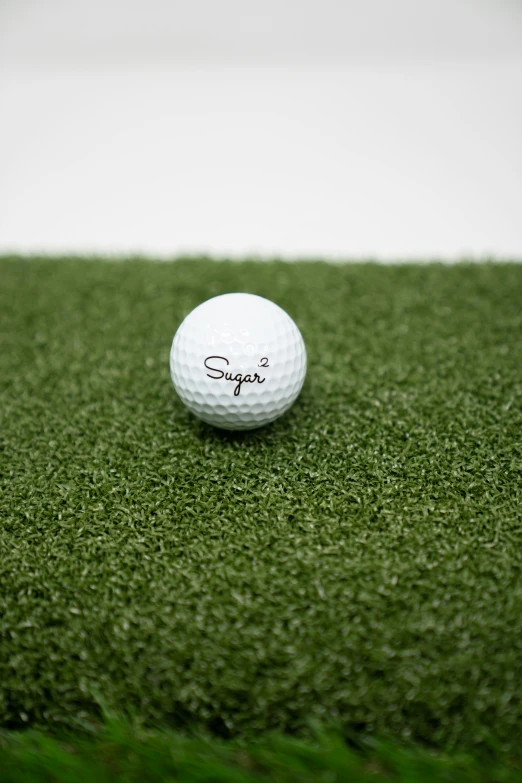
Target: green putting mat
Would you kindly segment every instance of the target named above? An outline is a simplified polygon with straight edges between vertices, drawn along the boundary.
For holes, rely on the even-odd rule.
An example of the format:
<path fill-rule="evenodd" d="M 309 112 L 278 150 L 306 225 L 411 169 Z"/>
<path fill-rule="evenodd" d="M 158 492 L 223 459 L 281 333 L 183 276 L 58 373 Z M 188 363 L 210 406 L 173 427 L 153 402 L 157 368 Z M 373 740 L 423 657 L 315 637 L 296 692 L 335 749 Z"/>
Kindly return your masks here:
<path fill-rule="evenodd" d="M 470 747 L 495 741 L 507 749 L 518 747 L 522 713 L 522 265 L 401 266 L 215 262 L 203 259 L 168 262 L 3 258 L 0 263 L 0 725 L 11 728 L 88 722 L 100 713 L 100 703 L 148 721 L 252 738 L 270 728 L 305 733 L 310 719 L 339 725 L 346 731 L 419 739 L 439 748 Z M 309 369 L 303 392 L 292 410 L 272 426 L 250 433 L 222 433 L 193 419 L 176 397 L 169 377 L 168 358 L 172 337 L 183 316 L 202 300 L 227 291 L 247 291 L 269 297 L 285 308 L 299 325 L 308 347 Z"/>

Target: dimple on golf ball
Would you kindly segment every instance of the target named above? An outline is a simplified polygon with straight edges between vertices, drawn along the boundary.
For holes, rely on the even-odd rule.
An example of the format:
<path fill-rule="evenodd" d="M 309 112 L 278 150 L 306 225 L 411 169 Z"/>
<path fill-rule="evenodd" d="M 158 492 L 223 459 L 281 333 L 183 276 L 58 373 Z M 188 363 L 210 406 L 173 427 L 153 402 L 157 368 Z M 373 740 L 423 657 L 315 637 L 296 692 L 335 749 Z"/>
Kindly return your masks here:
<path fill-rule="evenodd" d="M 183 402 L 192 413 L 209 424 L 229 430 L 246 430 L 256 428 L 273 421 L 288 410 L 300 393 L 306 374 L 306 349 L 299 329 L 287 313 L 276 304 L 260 296 L 243 293 L 231 293 L 215 297 L 202 303 L 187 315 L 175 334 L 170 355 L 170 370 L 175 389 Z"/>

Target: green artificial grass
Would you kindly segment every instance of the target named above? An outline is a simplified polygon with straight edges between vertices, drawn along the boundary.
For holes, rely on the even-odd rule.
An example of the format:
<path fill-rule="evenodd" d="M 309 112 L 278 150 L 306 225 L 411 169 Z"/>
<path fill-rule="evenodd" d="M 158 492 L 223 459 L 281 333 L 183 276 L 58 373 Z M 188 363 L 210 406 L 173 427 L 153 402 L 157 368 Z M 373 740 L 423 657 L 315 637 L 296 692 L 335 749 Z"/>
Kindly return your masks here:
<path fill-rule="evenodd" d="M 121 721 L 112 720 L 96 735 L 62 733 L 57 738 L 32 730 L 16 733 L 0 732 L 0 780 L 4 783 L 162 783 L 166 781 L 185 783 L 331 783 L 474 783 L 519 783 L 522 778 L 522 765 L 509 759 L 495 758 L 478 760 L 467 754 L 433 754 L 422 748 L 386 743 L 372 739 L 354 745 L 347 744 L 337 732 L 318 733 L 311 742 L 272 733 L 257 742 L 222 741 L 207 737 L 187 737 L 169 730 L 140 730 Z"/>
<path fill-rule="evenodd" d="M 3 258 L 0 263 L 0 724 L 5 728 L 97 725 L 101 703 L 148 724 L 250 739 L 270 730 L 307 734 L 311 720 L 338 725 L 344 733 L 401 737 L 444 749 L 497 747 L 508 753 L 519 746 L 522 722 L 522 265 L 400 266 L 214 262 L 202 259 L 165 263 Z M 261 431 L 225 434 L 195 420 L 176 397 L 169 377 L 168 356 L 173 334 L 184 315 L 205 298 L 237 289 L 267 296 L 286 308 L 301 328 L 308 348 L 309 373 L 301 396 L 287 416 Z"/>

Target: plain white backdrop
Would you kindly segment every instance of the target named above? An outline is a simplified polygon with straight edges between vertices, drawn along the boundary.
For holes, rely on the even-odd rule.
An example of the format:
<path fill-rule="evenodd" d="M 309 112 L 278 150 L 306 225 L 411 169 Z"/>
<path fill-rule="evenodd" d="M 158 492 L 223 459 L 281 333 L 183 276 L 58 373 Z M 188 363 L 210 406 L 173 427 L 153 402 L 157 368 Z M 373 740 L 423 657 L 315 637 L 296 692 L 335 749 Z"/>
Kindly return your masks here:
<path fill-rule="evenodd" d="M 163 256 L 186 252 L 207 252 L 222 256 L 260 255 L 397 258 L 522 257 L 522 4 L 516 0 L 300 0 L 213 0 L 126 2 L 114 0 L 0 0 L 0 251 L 150 253 Z"/>

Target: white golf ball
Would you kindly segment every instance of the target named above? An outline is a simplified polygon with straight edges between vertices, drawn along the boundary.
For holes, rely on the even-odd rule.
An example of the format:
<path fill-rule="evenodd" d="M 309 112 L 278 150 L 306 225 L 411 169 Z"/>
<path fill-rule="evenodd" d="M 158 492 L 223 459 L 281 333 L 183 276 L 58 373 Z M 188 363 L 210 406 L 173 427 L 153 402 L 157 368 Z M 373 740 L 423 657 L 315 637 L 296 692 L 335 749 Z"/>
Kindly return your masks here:
<path fill-rule="evenodd" d="M 215 297 L 202 303 L 187 316 L 175 334 L 170 355 L 170 371 L 176 391 L 189 410 L 207 423 L 229 430 L 246 430 L 256 428 L 273 421 L 289 409 L 301 390 L 306 374 L 306 349 L 299 329 L 287 313 L 276 304 L 262 297 L 244 293 L 232 293 Z"/>

